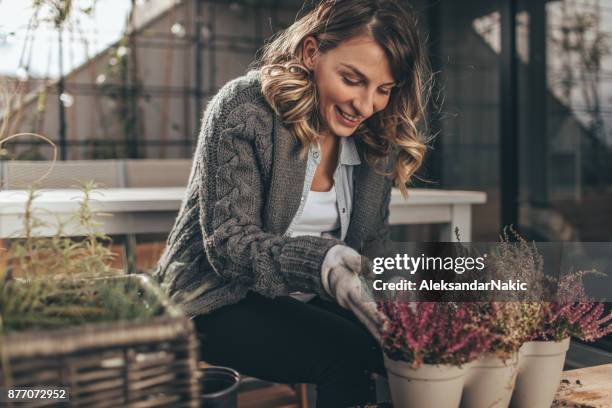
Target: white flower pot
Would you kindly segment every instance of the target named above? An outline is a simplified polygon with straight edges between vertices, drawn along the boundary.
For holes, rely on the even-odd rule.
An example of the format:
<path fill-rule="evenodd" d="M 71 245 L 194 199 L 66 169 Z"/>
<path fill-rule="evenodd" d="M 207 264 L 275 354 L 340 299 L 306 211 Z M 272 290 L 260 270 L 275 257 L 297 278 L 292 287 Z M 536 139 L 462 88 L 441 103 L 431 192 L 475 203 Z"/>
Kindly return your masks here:
<path fill-rule="evenodd" d="M 436 365 L 424 364 L 416 369 L 411 368 L 409 364 L 405 362 L 391 360 L 384 354 L 384 360 L 387 371 L 392 400 L 395 407 L 408 408 L 458 408 L 460 403 L 464 377 L 467 371 L 467 366 L 460 367 L 449 365 Z"/>
<path fill-rule="evenodd" d="M 467 408 L 506 408 L 510 402 L 518 368 L 518 355 L 516 354 L 505 360 L 506 361 L 494 356 L 484 356 L 475 361 L 469 366 L 469 370 L 465 377 L 465 383 L 461 402 L 461 406 Z"/>
<path fill-rule="evenodd" d="M 567 338 L 559 342 L 549 341 L 537 341 L 524 343 L 519 352 L 519 365 L 517 379 L 510 406 L 514 408 L 550 408 L 556 392 L 559 386 L 566 354 L 571 340 Z"/>

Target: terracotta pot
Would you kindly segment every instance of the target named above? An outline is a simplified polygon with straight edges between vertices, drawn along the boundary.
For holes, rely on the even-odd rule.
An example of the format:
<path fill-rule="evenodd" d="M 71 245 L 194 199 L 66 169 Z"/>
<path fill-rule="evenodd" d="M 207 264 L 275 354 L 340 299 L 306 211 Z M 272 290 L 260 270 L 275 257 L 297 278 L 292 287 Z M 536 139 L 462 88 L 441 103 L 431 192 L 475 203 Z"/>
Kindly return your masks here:
<path fill-rule="evenodd" d="M 455 408 L 459 407 L 465 374 L 468 366 L 461 367 L 449 365 L 435 365 L 425 364 L 416 369 L 411 368 L 408 362 L 390 360 L 385 354 L 384 360 L 387 371 L 393 406 L 405 408 Z"/>
<path fill-rule="evenodd" d="M 509 405 L 518 369 L 518 354 L 515 354 L 504 361 L 498 357 L 492 356 L 486 356 L 482 357 L 470 364 L 468 372 L 465 377 L 465 383 L 461 402 L 461 406 L 467 408 L 505 408 Z"/>
<path fill-rule="evenodd" d="M 510 406 L 514 408 L 549 408 L 552 403 L 560 382 L 566 354 L 571 340 L 567 338 L 559 342 L 549 341 L 542 341 L 526 342 L 521 348 L 519 354 L 519 365 L 517 379 Z"/>

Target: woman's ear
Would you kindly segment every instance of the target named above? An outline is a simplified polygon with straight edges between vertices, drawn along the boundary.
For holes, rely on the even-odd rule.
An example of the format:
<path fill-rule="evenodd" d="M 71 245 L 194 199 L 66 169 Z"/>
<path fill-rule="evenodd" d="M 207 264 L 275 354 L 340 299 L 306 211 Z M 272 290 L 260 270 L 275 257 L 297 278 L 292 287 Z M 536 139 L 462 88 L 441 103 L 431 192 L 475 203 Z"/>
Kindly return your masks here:
<path fill-rule="evenodd" d="M 310 70 L 313 70 L 317 62 L 318 57 L 319 53 L 318 48 L 318 42 L 313 36 L 309 35 L 303 41 L 303 47 L 302 52 L 304 65 Z"/>

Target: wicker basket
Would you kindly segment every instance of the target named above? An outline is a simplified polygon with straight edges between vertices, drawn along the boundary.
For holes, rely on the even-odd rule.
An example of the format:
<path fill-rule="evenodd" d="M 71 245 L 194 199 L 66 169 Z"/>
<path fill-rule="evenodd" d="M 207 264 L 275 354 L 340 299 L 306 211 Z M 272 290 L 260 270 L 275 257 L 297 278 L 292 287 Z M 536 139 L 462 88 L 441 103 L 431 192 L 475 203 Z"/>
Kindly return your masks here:
<path fill-rule="evenodd" d="M 10 370 L 0 369 L 0 387 L 63 387 L 68 389 L 70 394 L 70 404 L 47 401 L 37 401 L 26 406 L 115 407 L 199 407 L 199 386 L 197 378 L 198 344 L 191 321 L 184 317 L 180 310 L 169 303 L 161 292 L 147 277 L 140 275 L 131 275 L 118 278 L 132 280 L 144 290 L 156 296 L 164 306 L 165 314 L 145 321 L 128 321 L 90 324 L 46 331 L 32 331 L 10 334 L 0 338 L 3 361 L 7 361 Z M 22 402 L 14 406 L 24 406 Z"/>

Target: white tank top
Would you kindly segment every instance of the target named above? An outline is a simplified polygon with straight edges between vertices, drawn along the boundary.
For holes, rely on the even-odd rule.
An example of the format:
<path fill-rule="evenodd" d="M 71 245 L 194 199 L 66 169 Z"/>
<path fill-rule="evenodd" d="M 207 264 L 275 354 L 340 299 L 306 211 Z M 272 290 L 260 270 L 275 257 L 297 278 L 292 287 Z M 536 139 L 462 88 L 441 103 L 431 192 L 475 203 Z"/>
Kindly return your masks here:
<path fill-rule="evenodd" d="M 340 228 L 340 219 L 337 204 L 335 185 L 327 192 L 309 191 L 306 200 L 303 210 L 300 217 L 294 226 L 291 236 L 309 235 L 312 236 L 329 236 L 337 238 Z"/>
<path fill-rule="evenodd" d="M 327 236 L 339 238 L 340 232 L 340 218 L 337 205 L 337 199 L 334 185 L 329 191 L 325 192 L 309 191 L 307 197 L 301 216 L 297 221 L 293 230 L 290 236 L 301 236 L 305 235 L 316 236 Z M 314 293 L 291 292 L 291 296 L 303 302 L 307 302 L 316 296 Z"/>

